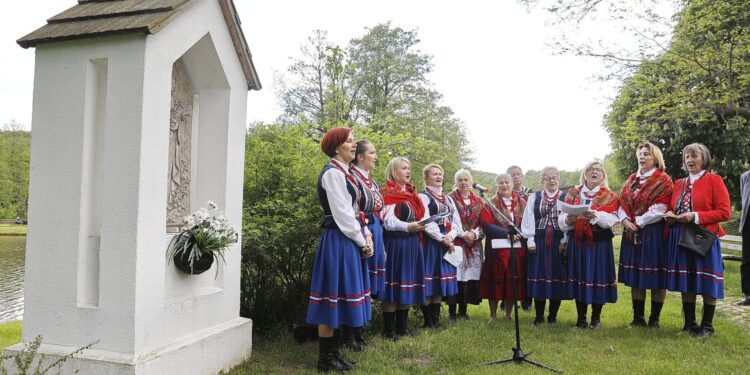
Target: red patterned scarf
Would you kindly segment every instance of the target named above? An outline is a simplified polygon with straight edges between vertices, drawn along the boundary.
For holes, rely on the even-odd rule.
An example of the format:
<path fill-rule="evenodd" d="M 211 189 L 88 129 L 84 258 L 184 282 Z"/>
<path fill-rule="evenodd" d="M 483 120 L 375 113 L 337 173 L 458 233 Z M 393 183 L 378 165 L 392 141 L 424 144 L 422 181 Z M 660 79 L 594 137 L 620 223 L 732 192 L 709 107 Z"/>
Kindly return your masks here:
<path fill-rule="evenodd" d="M 591 210 L 600 211 L 610 213 L 616 213 L 619 207 L 618 199 L 616 195 L 608 189 L 604 187 L 600 187 L 593 199 L 591 206 Z M 593 243 L 593 232 L 592 227 L 587 219 L 583 216 L 579 216 L 575 224 L 574 234 L 577 241 L 585 240 L 589 243 Z M 569 204 L 577 205 L 581 204 L 580 192 L 583 185 L 570 188 L 564 201 Z"/>
<path fill-rule="evenodd" d="M 621 190 L 619 197 L 619 203 L 632 222 L 635 223 L 635 217 L 643 215 L 648 210 L 651 205 L 661 203 L 669 205 L 673 184 L 671 178 L 667 174 L 662 171 L 657 169 L 652 175 L 643 179 L 639 178 L 635 173 L 631 174 Z"/>
<path fill-rule="evenodd" d="M 512 200 L 510 210 L 506 207 L 501 197 L 496 193 L 489 201 L 501 212 L 507 217 L 510 218 L 512 212 L 514 224 L 515 226 L 520 227 L 523 214 L 526 205 L 526 201 L 517 193 L 513 191 L 512 196 Z M 496 216 L 493 211 L 493 216 L 497 222 L 503 225 L 507 225 L 506 221 Z"/>
<path fill-rule="evenodd" d="M 482 211 L 484 208 L 484 202 L 475 196 L 473 192 L 469 191 L 469 203 L 465 205 L 464 199 L 458 190 L 454 190 L 450 195 L 453 199 L 460 214 L 463 231 L 470 231 L 480 226 L 480 219 Z M 465 257 L 465 261 L 470 261 L 472 254 L 472 248 L 464 245 Z M 455 240 L 461 244 L 462 240 L 460 238 Z"/>
<path fill-rule="evenodd" d="M 425 212 L 425 208 L 414 187 L 410 184 L 406 183 L 406 191 L 402 190 L 400 186 L 394 182 L 388 181 L 381 189 L 381 193 L 383 197 L 385 206 L 386 205 L 396 204 L 395 213 L 397 217 L 400 215 L 399 203 L 406 202 L 415 212 L 416 221 L 421 220 Z"/>

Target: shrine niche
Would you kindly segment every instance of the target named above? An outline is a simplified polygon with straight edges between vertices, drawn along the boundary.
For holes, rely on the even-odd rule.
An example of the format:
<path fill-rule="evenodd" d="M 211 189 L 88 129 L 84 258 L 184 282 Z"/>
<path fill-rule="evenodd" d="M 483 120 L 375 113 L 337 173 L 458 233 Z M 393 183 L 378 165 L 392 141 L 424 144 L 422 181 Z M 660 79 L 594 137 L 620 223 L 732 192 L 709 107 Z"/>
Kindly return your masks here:
<path fill-rule="evenodd" d="M 183 218 L 190 213 L 191 189 L 192 143 L 193 97 L 189 80 L 180 61 L 176 61 L 172 69 L 172 83 L 171 96 L 169 150 L 167 192 L 167 232 L 176 231 L 181 224 Z"/>

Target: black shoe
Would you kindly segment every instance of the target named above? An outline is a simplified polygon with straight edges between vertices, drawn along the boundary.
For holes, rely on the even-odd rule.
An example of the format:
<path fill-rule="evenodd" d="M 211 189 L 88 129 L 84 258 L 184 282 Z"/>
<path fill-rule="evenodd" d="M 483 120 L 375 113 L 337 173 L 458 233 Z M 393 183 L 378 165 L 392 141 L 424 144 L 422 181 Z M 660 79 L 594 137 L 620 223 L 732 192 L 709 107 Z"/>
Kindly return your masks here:
<path fill-rule="evenodd" d="M 465 313 L 459 313 L 457 316 L 458 319 L 461 320 L 470 320 L 469 316 Z"/>
<path fill-rule="evenodd" d="M 348 359 L 343 356 L 340 351 L 336 350 L 334 353 L 335 358 L 345 367 L 347 367 L 347 370 L 350 370 L 357 362 L 353 360 Z"/>
<path fill-rule="evenodd" d="M 346 326 L 342 327 L 341 340 L 341 344 L 348 349 L 355 352 L 359 352 L 363 351 L 362 345 L 355 339 L 354 328 Z"/>
<path fill-rule="evenodd" d="M 544 323 L 544 319 L 542 318 L 536 317 L 533 322 L 534 325 L 536 326 L 540 325 Z"/>
<path fill-rule="evenodd" d="M 362 327 L 357 327 L 359 328 L 354 328 L 354 338 L 357 343 L 364 349 L 364 348 L 367 344 L 367 340 L 364 336 L 364 328 Z"/>
<path fill-rule="evenodd" d="M 458 315 L 454 315 L 456 314 L 452 315 L 449 315 L 449 322 L 453 322 L 457 321 L 458 317 Z"/>
<path fill-rule="evenodd" d="M 630 326 L 631 327 L 646 327 L 647 325 L 646 321 L 644 319 L 640 318 L 635 318 L 631 321 Z"/>
<path fill-rule="evenodd" d="M 352 368 L 346 366 L 339 361 L 336 357 L 334 353 L 320 353 L 318 359 L 317 368 L 318 372 L 337 372 L 342 373 L 350 370 Z"/>
<path fill-rule="evenodd" d="M 557 324 L 558 322 L 557 318 L 555 317 L 549 316 L 547 320 L 548 324 Z"/>
<path fill-rule="evenodd" d="M 686 322 L 683 327 L 681 331 L 681 333 L 693 335 L 697 333 L 699 327 L 695 321 L 691 321 L 693 322 Z"/>
<path fill-rule="evenodd" d="M 601 324 L 599 319 L 595 320 L 592 319 L 590 326 L 591 329 L 597 330 L 601 328 Z"/>
<path fill-rule="evenodd" d="M 746 295 L 746 296 L 742 298 L 739 302 L 736 303 L 736 305 L 741 306 L 750 306 L 750 295 Z"/>
<path fill-rule="evenodd" d="M 590 328 L 585 320 L 578 320 L 575 326 L 577 328 L 581 329 L 585 329 Z"/>
<path fill-rule="evenodd" d="M 656 329 L 660 328 L 660 323 L 658 319 L 650 319 L 647 325 L 648 328 L 656 328 Z"/>
<path fill-rule="evenodd" d="M 385 331 L 382 333 L 382 337 L 387 340 L 389 340 L 395 342 L 399 340 L 399 336 L 395 333 L 396 332 L 392 330 L 390 331 Z"/>
<path fill-rule="evenodd" d="M 523 300 L 521 306 L 523 311 L 529 312 L 532 308 L 532 304 L 530 300 L 527 303 L 527 300 Z"/>
<path fill-rule="evenodd" d="M 695 333 L 695 337 L 708 337 L 713 335 L 715 331 L 713 325 L 711 324 L 702 324 L 696 329 Z"/>

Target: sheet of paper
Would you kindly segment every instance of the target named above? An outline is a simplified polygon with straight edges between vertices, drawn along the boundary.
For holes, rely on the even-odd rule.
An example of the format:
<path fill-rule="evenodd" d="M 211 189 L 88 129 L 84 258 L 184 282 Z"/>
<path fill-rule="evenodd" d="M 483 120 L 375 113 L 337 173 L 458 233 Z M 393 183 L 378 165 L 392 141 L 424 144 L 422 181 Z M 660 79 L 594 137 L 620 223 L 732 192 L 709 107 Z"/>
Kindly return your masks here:
<path fill-rule="evenodd" d="M 590 209 L 590 205 L 572 205 L 558 200 L 558 209 L 561 211 L 571 215 L 581 216 Z"/>
<path fill-rule="evenodd" d="M 447 261 L 453 266 L 458 267 L 464 260 L 464 255 L 463 248 L 459 246 L 453 246 L 454 250 L 452 253 L 446 252 L 443 258 Z"/>
<path fill-rule="evenodd" d="M 437 214 L 421 221 L 419 223 L 423 225 L 425 225 L 429 223 L 436 222 L 450 215 L 449 211 L 448 213 Z"/>

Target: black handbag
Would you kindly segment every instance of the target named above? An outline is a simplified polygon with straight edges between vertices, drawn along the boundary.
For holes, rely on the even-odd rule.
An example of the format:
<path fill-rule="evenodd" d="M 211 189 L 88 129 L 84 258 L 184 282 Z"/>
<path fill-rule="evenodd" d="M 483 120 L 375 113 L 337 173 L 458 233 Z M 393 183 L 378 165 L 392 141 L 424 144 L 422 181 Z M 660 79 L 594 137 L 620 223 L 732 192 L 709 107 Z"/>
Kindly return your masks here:
<path fill-rule="evenodd" d="M 716 239 L 716 234 L 692 222 L 683 225 L 683 229 L 680 236 L 678 245 L 682 250 L 690 252 L 701 257 L 705 257 L 710 251 Z M 688 181 L 688 177 L 686 177 L 683 182 L 683 188 L 679 200 L 679 211 L 684 211 L 683 200 L 686 193 L 686 186 Z"/>
<path fill-rule="evenodd" d="M 684 250 L 692 252 L 699 256 L 704 257 L 709 253 L 716 239 L 716 234 L 694 223 L 684 224 L 679 241 L 679 247 Z"/>

